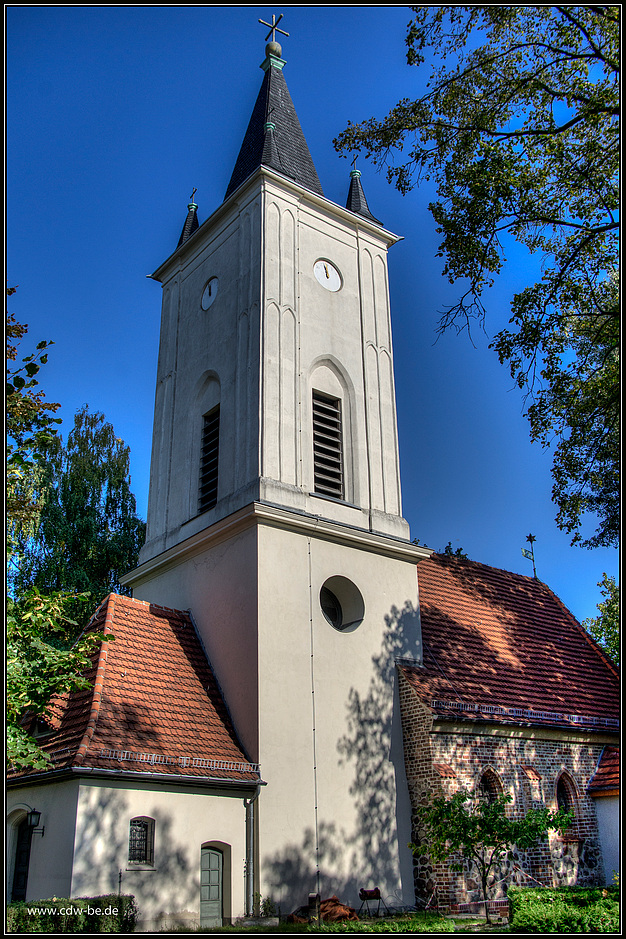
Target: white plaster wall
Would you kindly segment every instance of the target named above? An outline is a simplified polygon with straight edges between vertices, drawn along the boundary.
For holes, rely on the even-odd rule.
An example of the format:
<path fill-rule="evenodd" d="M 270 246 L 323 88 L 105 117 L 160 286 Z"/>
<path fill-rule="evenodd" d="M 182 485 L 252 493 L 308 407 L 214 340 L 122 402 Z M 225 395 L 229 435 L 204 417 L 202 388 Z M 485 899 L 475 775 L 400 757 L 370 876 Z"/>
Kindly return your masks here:
<path fill-rule="evenodd" d="M 199 553 L 185 559 L 175 558 L 171 564 L 147 579 L 133 585 L 133 595 L 137 598 L 176 609 L 190 610 L 228 707 L 240 740 L 249 759 L 258 763 L 257 635 L 257 536 L 255 527 L 250 527 L 224 540 L 218 539 Z"/>
<path fill-rule="evenodd" d="M 345 501 L 360 507 L 361 515 L 351 523 L 408 538 L 408 527 L 401 517 L 399 465 L 386 256 L 389 237 L 365 232 L 328 208 L 315 205 L 290 188 L 267 181 L 263 218 L 264 245 L 262 348 L 261 474 L 265 485 L 265 499 L 344 521 L 344 506 L 325 505 L 322 509 L 310 495 L 314 487 L 313 469 L 311 396 L 318 383 L 321 370 L 333 371 L 339 386 L 344 426 Z M 327 291 L 316 281 L 312 267 L 319 258 L 329 259 L 341 271 L 342 287 L 338 292 Z M 300 488 L 300 493 L 288 490 L 289 486 Z"/>
<path fill-rule="evenodd" d="M 231 846 L 232 866 L 231 884 L 232 916 L 242 915 L 245 907 L 243 860 L 245 856 L 245 809 L 242 797 L 212 794 L 137 781 L 94 782 L 81 781 L 78 803 L 74 853 L 75 857 L 71 888 L 72 896 L 118 893 L 118 872 L 122 871 L 122 892 L 135 895 L 141 918 L 145 921 L 164 914 L 191 913 L 199 917 L 200 891 L 200 854 L 202 844 L 209 841 L 221 841 Z M 153 870 L 136 870 L 128 862 L 129 819 L 137 816 L 146 816 L 155 819 L 155 849 Z"/>
<path fill-rule="evenodd" d="M 218 212 L 201 235 L 164 272 L 160 345 L 155 402 L 147 540 L 140 559 L 144 561 L 257 497 L 254 485 L 258 475 L 258 364 L 260 273 L 260 198 L 257 190 L 240 203 L 232 203 L 227 212 Z M 198 518 L 199 455 L 203 415 L 207 407 L 204 394 L 209 376 L 218 384 L 220 409 L 220 436 L 218 505 Z M 219 282 L 216 298 L 208 310 L 201 310 L 201 298 L 206 282 L 216 276 Z"/>
<path fill-rule="evenodd" d="M 43 836 L 37 833 L 32 836 L 26 900 L 35 900 L 56 897 L 65 898 L 71 896 L 71 879 L 78 785 L 76 779 L 41 786 L 34 786 L 8 790 L 6 798 L 7 825 L 7 887 L 10 894 L 14 867 L 15 841 L 15 825 L 20 823 L 28 809 L 35 809 L 41 812 L 40 826 L 45 828 Z"/>
<path fill-rule="evenodd" d="M 320 889 L 324 896 L 335 894 L 358 907 L 358 889 L 379 886 L 391 903 L 413 903 L 412 857 L 406 846 L 410 839 L 410 812 L 406 791 L 399 711 L 394 696 L 395 656 L 421 654 L 415 565 L 293 532 L 261 527 L 259 533 L 259 680 L 260 754 L 263 777 L 267 784 L 259 798 L 262 895 L 271 895 L 285 913 L 305 902 L 317 888 L 316 869 L 319 855 L 321 874 Z M 343 574 L 359 587 L 365 602 L 365 619 L 356 631 L 343 634 L 332 628 L 320 611 L 319 592 L 326 579 Z"/>
<path fill-rule="evenodd" d="M 594 803 L 598 821 L 599 837 L 602 848 L 606 883 L 610 885 L 614 883 L 612 874 L 620 872 L 620 813 L 619 796 L 598 797 L 594 799 Z"/>

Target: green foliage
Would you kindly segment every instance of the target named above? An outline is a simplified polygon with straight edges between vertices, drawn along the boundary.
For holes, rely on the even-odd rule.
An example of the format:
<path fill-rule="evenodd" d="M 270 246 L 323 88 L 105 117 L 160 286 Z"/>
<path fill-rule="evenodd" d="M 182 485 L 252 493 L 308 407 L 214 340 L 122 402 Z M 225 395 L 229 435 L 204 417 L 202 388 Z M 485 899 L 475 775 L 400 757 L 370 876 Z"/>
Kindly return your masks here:
<path fill-rule="evenodd" d="M 600 615 L 594 618 L 589 618 L 583 622 L 583 626 L 617 665 L 619 665 L 620 655 L 620 606 L 619 599 L 620 589 L 613 576 L 604 573 L 602 580 L 598 584 L 601 589 L 602 594 L 606 599 L 597 605 Z"/>
<path fill-rule="evenodd" d="M 43 591 L 66 591 L 91 594 L 92 604 L 99 603 L 110 591 L 127 592 L 120 584 L 119 578 L 137 564 L 139 550 L 145 538 L 145 524 L 136 514 L 136 501 L 130 489 L 129 448 L 116 436 L 112 426 L 100 412 L 90 413 L 85 405 L 75 416 L 74 426 L 65 445 L 59 437 L 51 441 L 46 450 L 46 469 L 39 523 L 34 535 L 25 542 L 19 571 L 14 580 L 17 589 L 23 591 L 32 585 Z M 79 606 L 73 603 L 70 608 L 74 618 L 85 626 L 86 618 Z"/>
<path fill-rule="evenodd" d="M 29 727 L 37 716 L 44 716 L 52 695 L 90 686 L 82 673 L 90 663 L 90 656 L 103 638 L 102 634 L 93 633 L 82 637 L 80 642 L 72 648 L 68 647 L 69 631 L 76 624 L 65 615 L 68 602 L 79 601 L 79 597 L 61 594 L 43 596 L 34 588 L 17 599 L 7 597 L 6 684 L 7 710 L 7 758 L 9 765 L 17 769 L 30 766 L 39 769 L 46 769 L 50 761 L 30 734 Z M 29 715 L 28 723 L 24 723 L 24 715 Z"/>
<path fill-rule="evenodd" d="M 449 798 L 436 797 L 418 810 L 418 823 L 419 843 L 411 846 L 416 855 L 426 855 L 436 861 L 447 861 L 452 870 L 463 872 L 466 859 L 478 867 L 484 898 L 487 902 L 490 878 L 497 863 L 505 859 L 514 846 L 522 850 L 530 848 L 551 829 L 564 831 L 572 821 L 572 813 L 552 812 L 547 809 L 531 809 L 522 817 L 513 817 L 507 813 L 507 806 L 513 800 L 509 794 L 502 794 L 489 798 L 477 796 L 461 789 Z M 489 922 L 489 912 L 486 908 L 487 922 Z"/>
<path fill-rule="evenodd" d="M 47 363 L 48 349 L 52 343 L 44 340 L 38 343 L 35 352 L 22 358 L 20 366 L 16 364 L 19 342 L 27 332 L 27 326 L 18 323 L 13 315 L 6 313 L 7 359 L 6 424 L 7 441 L 6 458 L 7 481 L 6 492 L 7 548 L 10 557 L 18 540 L 30 536 L 37 524 L 40 505 L 41 470 L 45 460 L 44 453 L 56 434 L 60 419 L 53 416 L 60 405 L 46 401 L 44 393 L 35 377 L 43 364 Z M 14 295 L 16 287 L 7 288 L 7 295 Z"/>
<path fill-rule="evenodd" d="M 318 925 L 308 927 L 308 931 L 327 933 L 426 933 L 433 932 L 438 933 L 455 931 L 454 923 L 435 913 L 419 913 L 413 915 L 371 922 L 351 921 L 327 923 L 323 922 Z"/>
<path fill-rule="evenodd" d="M 440 328 L 470 329 L 472 321 L 484 322 L 483 293 L 501 270 L 513 239 L 541 259 L 542 279 L 512 297 L 510 326 L 496 334 L 492 346 L 526 396 L 531 439 L 554 448 L 552 493 L 559 526 L 585 547 L 616 545 L 619 528 L 619 344 L 618 249 L 619 205 L 619 50 L 620 10 L 619 6 L 491 5 L 417 6 L 407 34 L 408 62 L 421 67 L 429 56 L 433 64 L 426 92 L 417 100 L 403 99 L 381 122 L 373 118 L 347 127 L 334 143 L 338 151 L 364 151 L 379 166 L 387 165 L 387 177 L 405 194 L 423 179 L 435 181 L 438 199 L 429 206 L 442 238 L 439 253 L 445 259 L 444 273 L 451 283 L 466 281 L 459 301 L 441 315 Z M 594 535 L 583 541 L 580 531 L 586 513 L 594 513 L 600 523 Z"/>
<path fill-rule="evenodd" d="M 360 933 L 381 932 L 393 933 L 408 932 L 418 933 L 431 932 L 454 932 L 454 924 L 451 920 L 445 919 L 435 913 L 419 913 L 406 919 L 385 919 L 378 922 L 368 923 L 350 921 L 343 923 L 322 923 L 318 926 L 309 926 L 308 932 L 324 932 L 337 933 L 356 932 Z"/>
<path fill-rule="evenodd" d="M 448 542 L 444 549 L 440 549 L 437 553 L 446 556 L 455 556 L 464 559 L 468 559 L 468 555 L 465 553 L 461 547 L 454 549 L 452 547 L 452 543 Z"/>
<path fill-rule="evenodd" d="M 27 902 L 11 903 L 7 909 L 7 933 L 33 932 L 38 933 L 134 933 L 137 917 L 137 909 L 134 896 L 113 894 L 95 897 L 70 899 L 54 898 Z"/>
<path fill-rule="evenodd" d="M 617 887 L 595 888 L 563 887 L 559 889 L 510 887 L 508 893 L 510 908 L 510 926 L 513 931 L 523 933 L 527 932 L 540 933 L 556 932 L 565 933 L 584 932 L 588 933 L 609 932 L 618 933 L 620 928 L 619 907 L 619 891 Z"/>

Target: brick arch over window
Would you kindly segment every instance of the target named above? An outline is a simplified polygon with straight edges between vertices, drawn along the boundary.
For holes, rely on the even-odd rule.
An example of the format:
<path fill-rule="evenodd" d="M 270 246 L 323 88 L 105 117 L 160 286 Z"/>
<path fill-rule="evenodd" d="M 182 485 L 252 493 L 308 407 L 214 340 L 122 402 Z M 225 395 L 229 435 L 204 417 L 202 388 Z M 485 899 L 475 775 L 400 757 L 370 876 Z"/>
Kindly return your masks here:
<path fill-rule="evenodd" d="M 501 781 L 495 770 L 491 767 L 487 767 L 480 775 L 476 789 L 479 797 L 491 803 L 495 801 L 497 797 L 503 794 L 504 789 Z"/>
<path fill-rule="evenodd" d="M 562 770 L 558 776 L 556 781 L 554 793 L 554 800 L 556 804 L 556 808 L 566 811 L 570 811 L 574 813 L 574 818 L 566 832 L 564 834 L 566 839 L 577 837 L 578 830 L 580 807 L 580 798 L 576 784 L 571 775 L 566 770 Z"/>

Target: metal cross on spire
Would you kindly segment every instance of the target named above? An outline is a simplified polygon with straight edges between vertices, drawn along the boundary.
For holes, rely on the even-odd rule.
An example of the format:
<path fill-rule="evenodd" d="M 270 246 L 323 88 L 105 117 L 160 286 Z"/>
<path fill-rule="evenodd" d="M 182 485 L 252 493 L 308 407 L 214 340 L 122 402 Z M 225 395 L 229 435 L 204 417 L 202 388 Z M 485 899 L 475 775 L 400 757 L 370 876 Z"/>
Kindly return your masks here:
<path fill-rule="evenodd" d="M 274 43 L 276 40 L 275 34 L 278 32 L 285 36 L 289 37 L 289 33 L 277 27 L 283 16 L 282 12 L 276 20 L 275 14 L 272 14 L 272 25 L 260 19 L 257 21 L 262 24 L 269 27 L 270 31 L 265 38 L 266 42 L 271 36 Z"/>
<path fill-rule="evenodd" d="M 191 202 L 193 203 L 194 201 L 194 197 L 196 192 L 198 191 L 196 187 L 194 187 L 190 197 Z"/>

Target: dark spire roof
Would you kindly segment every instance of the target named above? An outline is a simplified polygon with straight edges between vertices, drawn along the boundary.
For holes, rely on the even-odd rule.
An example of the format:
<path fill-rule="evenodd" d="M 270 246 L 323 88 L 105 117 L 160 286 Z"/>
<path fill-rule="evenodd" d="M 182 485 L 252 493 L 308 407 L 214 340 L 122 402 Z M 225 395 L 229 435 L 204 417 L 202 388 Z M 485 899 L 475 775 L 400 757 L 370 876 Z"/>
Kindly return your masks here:
<path fill-rule="evenodd" d="M 300 185 L 322 196 L 323 191 L 282 72 L 285 62 L 280 58 L 282 51 L 279 43 L 271 42 L 266 47 L 266 58 L 262 65 L 265 74 L 225 197 L 229 197 L 260 165 L 266 166 L 292 179 Z"/>
<path fill-rule="evenodd" d="M 346 206 L 347 209 L 362 216 L 382 225 L 382 222 L 374 217 L 369 209 L 365 195 L 360 179 L 361 174 L 359 170 L 353 169 L 350 174 L 351 178 L 350 186 Z"/>
<path fill-rule="evenodd" d="M 188 205 L 188 212 L 177 246 L 179 247 L 186 242 L 199 227 L 199 222 L 197 216 L 197 210 L 198 206 L 193 201 L 193 193 L 192 195 L 192 200 Z"/>

